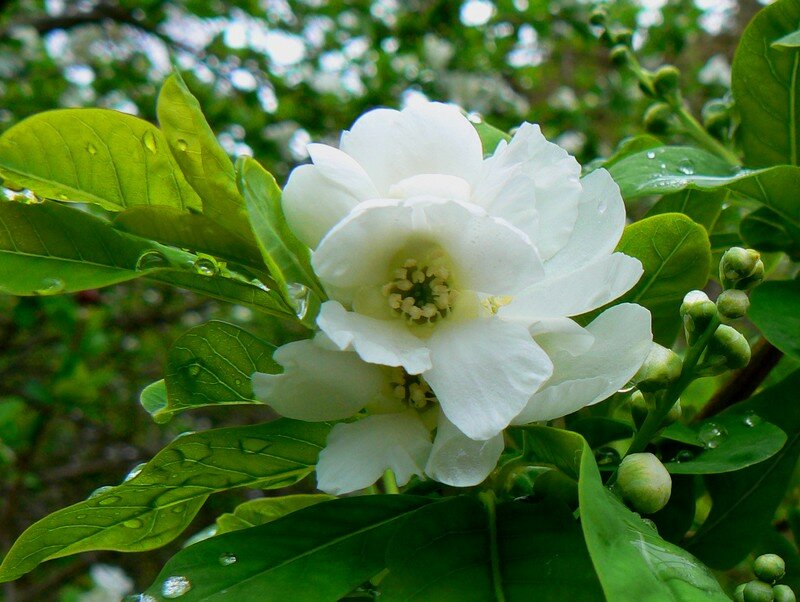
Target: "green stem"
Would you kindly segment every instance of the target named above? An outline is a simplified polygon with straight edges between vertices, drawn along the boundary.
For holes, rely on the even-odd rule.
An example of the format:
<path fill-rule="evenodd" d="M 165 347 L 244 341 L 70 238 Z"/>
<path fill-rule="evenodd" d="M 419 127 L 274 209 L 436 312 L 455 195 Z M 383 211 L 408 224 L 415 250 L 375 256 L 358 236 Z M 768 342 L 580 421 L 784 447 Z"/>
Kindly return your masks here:
<path fill-rule="evenodd" d="M 490 490 L 479 493 L 479 498 L 486 510 L 488 522 L 492 579 L 495 598 L 498 602 L 507 602 L 503 588 L 498 546 L 496 512 L 496 500 L 494 492 Z"/>
<path fill-rule="evenodd" d="M 688 110 L 680 98 L 666 99 L 672 108 L 681 123 L 684 127 L 686 133 L 707 150 L 720 157 L 733 166 L 740 166 L 740 160 L 735 154 L 707 132 L 707 131 Z"/>
<path fill-rule="evenodd" d="M 383 475 L 383 481 L 384 489 L 385 493 L 390 494 L 399 494 L 399 490 L 394 473 L 388 468 Z"/>

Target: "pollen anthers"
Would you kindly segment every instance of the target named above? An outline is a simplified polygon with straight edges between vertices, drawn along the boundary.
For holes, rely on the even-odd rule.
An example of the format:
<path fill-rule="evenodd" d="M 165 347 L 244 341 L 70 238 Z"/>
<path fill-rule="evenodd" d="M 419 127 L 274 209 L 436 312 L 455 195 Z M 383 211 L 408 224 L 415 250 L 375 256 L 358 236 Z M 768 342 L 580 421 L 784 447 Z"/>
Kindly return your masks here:
<path fill-rule="evenodd" d="M 423 262 L 415 258 L 407 258 L 392 274 L 393 280 L 383 286 L 382 291 L 391 309 L 411 323 L 420 325 L 434 322 L 447 316 L 451 312 L 456 293 L 451 287 L 451 270 L 442 263 L 446 255 L 441 251 L 432 251 Z"/>
<path fill-rule="evenodd" d="M 436 396 L 428 384 L 421 375 L 410 375 L 401 367 L 393 368 L 390 381 L 392 389 L 392 395 L 410 407 L 421 410 L 425 408 L 429 405 L 437 402 Z"/>

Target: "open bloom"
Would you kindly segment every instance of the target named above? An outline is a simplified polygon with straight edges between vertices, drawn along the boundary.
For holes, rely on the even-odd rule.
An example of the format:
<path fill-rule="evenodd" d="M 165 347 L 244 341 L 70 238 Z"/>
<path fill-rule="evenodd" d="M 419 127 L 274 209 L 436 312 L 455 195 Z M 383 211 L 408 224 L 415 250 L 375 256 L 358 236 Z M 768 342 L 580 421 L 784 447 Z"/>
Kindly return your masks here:
<path fill-rule="evenodd" d="M 365 362 L 401 367 L 410 375 L 421 374 L 435 393 L 443 413 L 464 435 L 477 440 L 489 440 L 511 422 L 553 419 L 602 400 L 634 374 L 648 353 L 651 339 L 649 313 L 639 306 L 627 306 L 585 329 L 570 319 L 609 303 L 633 286 L 642 274 L 640 261 L 613 251 L 624 228 L 625 211 L 618 187 L 603 169 L 580 179 L 580 166 L 564 150 L 544 139 L 537 125 L 523 124 L 509 143 L 503 143 L 485 160 L 475 127 L 453 106 L 431 103 L 399 111 L 380 109 L 364 114 L 342 138 L 338 149 L 312 143 L 308 149 L 314 163 L 295 169 L 285 189 L 283 203 L 288 222 L 300 239 L 313 248 L 313 264 L 331 299 L 323 304 L 317 325 L 341 349 L 353 349 Z"/>
<path fill-rule="evenodd" d="M 290 343 L 278 349 L 273 356 L 285 370 L 279 375 L 256 373 L 252 380 L 257 397 L 269 402 L 281 414 L 291 418 L 314 421 L 347 419 L 364 409 L 371 414 L 354 422 L 335 424 L 317 465 L 318 487 L 326 492 L 340 494 L 362 489 L 372 484 L 389 468 L 394 472 L 399 485 L 405 485 L 412 475 L 427 475 L 438 481 L 455 486 L 473 486 L 484 480 L 494 467 L 503 449 L 502 434 L 485 441 L 476 441 L 465 436 L 441 412 L 435 395 L 422 377 L 409 374 L 400 367 L 393 368 L 364 362 L 355 352 L 337 350 L 322 334 L 315 339 Z"/>

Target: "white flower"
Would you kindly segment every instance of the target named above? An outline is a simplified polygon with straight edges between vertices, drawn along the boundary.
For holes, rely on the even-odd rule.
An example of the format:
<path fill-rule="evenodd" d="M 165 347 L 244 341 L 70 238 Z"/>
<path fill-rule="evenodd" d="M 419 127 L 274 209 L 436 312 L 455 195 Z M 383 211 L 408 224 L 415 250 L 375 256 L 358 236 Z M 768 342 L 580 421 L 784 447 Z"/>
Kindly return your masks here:
<path fill-rule="evenodd" d="M 554 419 L 605 398 L 634 374 L 648 353 L 651 338 L 649 313 L 639 306 L 625 305 L 607 311 L 585 329 L 569 319 L 607 304 L 632 287 L 643 273 L 639 261 L 614 251 L 625 223 L 625 211 L 618 187 L 603 169 L 580 179 L 580 165 L 562 149 L 546 141 L 536 125 L 523 124 L 509 143 L 503 143 L 485 160 L 476 131 L 456 107 L 429 102 L 399 111 L 377 109 L 362 116 L 342 137 L 339 150 L 319 144 L 308 145 L 313 163 L 294 170 L 283 195 L 284 210 L 291 227 L 313 250 L 313 264 L 331 299 L 321 309 L 317 324 L 340 349 L 353 348 L 366 362 L 402 367 L 410 374 L 422 374 L 434 391 L 446 418 L 471 439 L 490 440 L 511 422 Z"/>
<path fill-rule="evenodd" d="M 268 402 L 282 415 L 296 419 L 314 421 L 346 419 L 365 409 L 371 414 L 354 422 L 334 425 L 317 466 L 318 488 L 330 493 L 341 494 L 362 489 L 372 484 L 389 468 L 394 472 L 399 485 L 405 485 L 412 475 L 427 475 L 438 481 L 455 486 L 471 486 L 482 482 L 495 466 L 503 448 L 503 436 L 498 435 L 486 441 L 475 441 L 462 434 L 442 413 L 431 390 L 422 377 L 410 375 L 401 368 L 393 368 L 364 362 L 353 352 L 338 350 L 321 334 L 314 340 L 293 342 L 279 348 L 273 356 L 285 370 L 279 375 L 256 373 L 253 378 L 254 389 L 258 397 Z M 436 432 L 433 442 L 431 432 L 434 428 Z"/>

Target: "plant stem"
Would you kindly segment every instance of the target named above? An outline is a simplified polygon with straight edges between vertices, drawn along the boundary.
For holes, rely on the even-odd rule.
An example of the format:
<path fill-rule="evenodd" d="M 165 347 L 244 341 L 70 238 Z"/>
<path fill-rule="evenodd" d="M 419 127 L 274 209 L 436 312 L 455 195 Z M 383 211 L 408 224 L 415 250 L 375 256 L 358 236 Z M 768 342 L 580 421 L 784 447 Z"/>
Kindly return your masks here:
<path fill-rule="evenodd" d="M 740 159 L 730 150 L 712 136 L 706 130 L 688 110 L 680 97 L 674 99 L 666 99 L 672 108 L 680 122 L 684 127 L 686 133 L 707 150 L 720 157 L 733 166 L 740 166 Z"/>
<path fill-rule="evenodd" d="M 492 573 L 492 581 L 496 602 L 507 602 L 503 588 L 497 539 L 496 500 L 494 492 L 490 490 L 479 493 L 478 497 L 483 504 L 486 510 L 488 522 L 491 567 Z"/>
<path fill-rule="evenodd" d="M 394 473 L 388 468 L 383 475 L 383 481 L 384 489 L 385 493 L 390 494 L 399 494 L 399 490 Z"/>

